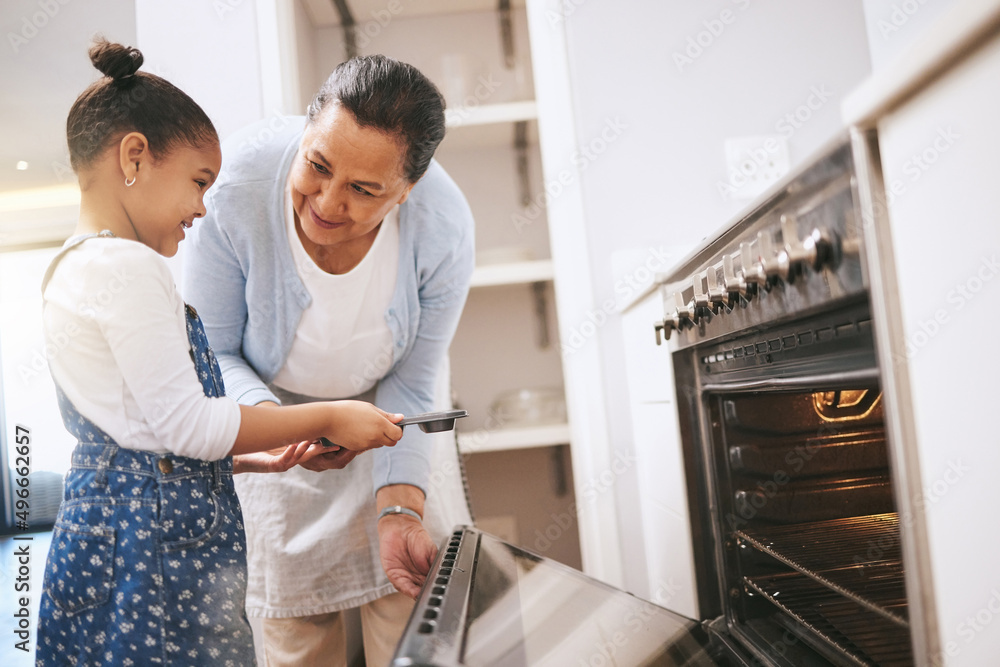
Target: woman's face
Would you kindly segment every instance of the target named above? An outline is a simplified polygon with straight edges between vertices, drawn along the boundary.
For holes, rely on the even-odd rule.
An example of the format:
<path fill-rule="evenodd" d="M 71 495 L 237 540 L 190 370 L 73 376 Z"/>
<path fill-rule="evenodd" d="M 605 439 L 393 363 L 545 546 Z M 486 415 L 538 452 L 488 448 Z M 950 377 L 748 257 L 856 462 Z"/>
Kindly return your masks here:
<path fill-rule="evenodd" d="M 391 135 L 369 127 L 360 127 L 350 112 L 333 103 L 307 126 L 289 176 L 293 206 L 304 234 L 314 244 L 332 249 L 370 234 L 394 206 L 405 201 L 413 185 L 403 175 L 404 150 L 402 141 Z"/>

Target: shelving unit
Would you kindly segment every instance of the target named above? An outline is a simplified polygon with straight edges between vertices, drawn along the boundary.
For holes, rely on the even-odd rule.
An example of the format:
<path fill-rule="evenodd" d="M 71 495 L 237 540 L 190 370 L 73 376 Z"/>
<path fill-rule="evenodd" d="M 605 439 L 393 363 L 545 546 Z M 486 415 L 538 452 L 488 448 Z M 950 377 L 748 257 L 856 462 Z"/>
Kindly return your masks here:
<path fill-rule="evenodd" d="M 551 281 L 554 276 L 553 265 L 550 259 L 543 260 L 531 260 L 527 261 L 477 266 L 473 274 L 471 284 L 472 288 Z"/>
<path fill-rule="evenodd" d="M 490 431 L 485 429 L 479 432 L 463 433 L 458 436 L 459 451 L 465 454 L 476 454 L 480 453 L 563 445 L 569 441 L 569 424 L 552 424 L 527 427 L 514 427 L 502 428 Z"/>
<path fill-rule="evenodd" d="M 479 106 L 451 108 L 446 109 L 446 127 L 453 128 L 525 121 L 537 119 L 537 103 L 532 100 L 521 101 Z"/>
<path fill-rule="evenodd" d="M 486 528 L 503 526 L 508 536 L 530 549 L 537 523 L 552 513 L 565 512 L 574 505 L 569 424 L 522 425 L 504 422 L 492 407 L 498 396 L 511 390 L 542 387 L 562 390 L 564 382 L 555 305 L 555 279 L 544 202 L 537 105 L 535 98 L 525 2 L 513 0 L 505 13 L 496 0 L 472 0 L 387 4 L 370 0 L 345 0 L 353 15 L 354 33 L 345 30 L 334 3 L 323 0 L 297 0 L 294 21 L 298 56 L 294 66 L 303 107 L 335 65 L 345 59 L 352 37 L 359 55 L 381 53 L 414 65 L 436 83 L 446 99 L 446 136 L 435 156 L 466 195 L 475 216 L 477 262 L 467 303 L 450 350 L 453 389 L 457 405 L 471 414 L 458 425 L 458 445 L 466 463 L 476 519 Z M 579 539 L 574 528 L 548 554 L 573 566 L 581 566 Z M 492 458 L 514 453 L 500 465 Z M 539 485 L 536 480 L 548 478 L 557 482 Z"/>

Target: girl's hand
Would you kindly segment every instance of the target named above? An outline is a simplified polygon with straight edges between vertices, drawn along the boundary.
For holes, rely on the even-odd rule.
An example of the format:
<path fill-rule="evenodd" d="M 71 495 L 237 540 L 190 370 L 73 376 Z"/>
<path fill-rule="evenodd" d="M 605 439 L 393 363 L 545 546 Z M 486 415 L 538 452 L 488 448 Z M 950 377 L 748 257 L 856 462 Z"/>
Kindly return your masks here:
<path fill-rule="evenodd" d="M 341 448 L 357 452 L 384 446 L 393 446 L 402 436 L 402 428 L 395 424 L 403 418 L 402 414 L 390 414 L 367 402 L 352 400 L 329 402 L 332 413 L 330 432 L 326 437 Z"/>
<path fill-rule="evenodd" d="M 292 444 L 267 451 L 233 456 L 233 474 L 246 473 L 268 473 L 285 472 L 296 465 L 306 463 L 317 457 L 330 454 L 330 448 L 323 446 L 316 441 L 305 441 L 296 444 Z M 347 464 L 349 458 L 340 468 Z"/>

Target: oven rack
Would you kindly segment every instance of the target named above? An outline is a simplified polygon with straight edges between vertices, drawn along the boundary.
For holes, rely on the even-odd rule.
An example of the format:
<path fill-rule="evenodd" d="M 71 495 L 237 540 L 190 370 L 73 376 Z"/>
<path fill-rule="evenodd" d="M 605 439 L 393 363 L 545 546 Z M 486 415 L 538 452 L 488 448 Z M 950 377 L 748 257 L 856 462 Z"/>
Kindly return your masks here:
<path fill-rule="evenodd" d="M 853 665 L 888 667 L 913 665 L 908 631 L 879 614 L 875 614 L 807 576 L 797 572 L 778 575 L 758 577 L 744 577 L 743 582 L 748 594 L 761 596 L 786 615 L 788 629 L 800 633 L 804 629 L 812 634 L 802 638 L 819 638 L 839 656 Z M 905 596 L 894 600 L 895 605 L 905 605 Z"/>
<path fill-rule="evenodd" d="M 897 603 L 906 599 L 897 513 L 861 516 L 802 524 L 779 526 L 734 532 L 738 549 L 750 547 L 779 561 L 835 593 L 905 630 L 909 627 L 905 604 Z"/>

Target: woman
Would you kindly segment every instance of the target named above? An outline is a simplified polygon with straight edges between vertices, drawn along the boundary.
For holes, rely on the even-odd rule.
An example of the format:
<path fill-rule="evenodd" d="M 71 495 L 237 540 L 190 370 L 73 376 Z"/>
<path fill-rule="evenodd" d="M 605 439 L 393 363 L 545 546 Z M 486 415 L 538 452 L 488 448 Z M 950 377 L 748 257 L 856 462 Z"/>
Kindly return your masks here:
<path fill-rule="evenodd" d="M 411 66 L 380 56 L 351 59 L 337 68 L 315 96 L 303 124 L 297 121 L 276 132 L 262 125 L 247 128 L 225 142 L 222 172 L 208 202 L 206 220 L 192 235 L 185 263 L 185 295 L 201 314 L 221 365 L 228 394 L 243 404 L 293 403 L 321 399 L 355 397 L 374 402 L 388 411 L 413 414 L 444 408 L 446 355 L 466 297 L 474 261 L 473 219 L 462 193 L 432 157 L 444 134 L 443 100 L 433 84 Z M 390 454 L 361 457 L 340 471 L 354 456 L 347 450 L 323 455 L 280 475 L 242 475 L 237 487 L 248 525 L 249 614 L 263 617 L 263 643 L 271 666 L 344 663 L 344 610 L 360 608 L 368 664 L 387 664 L 437 549 L 434 544 L 456 523 L 468 523 L 454 445 L 442 453 L 429 435 L 410 428 Z M 236 459 L 235 466 L 255 470 L 262 467 L 253 459 Z"/>

